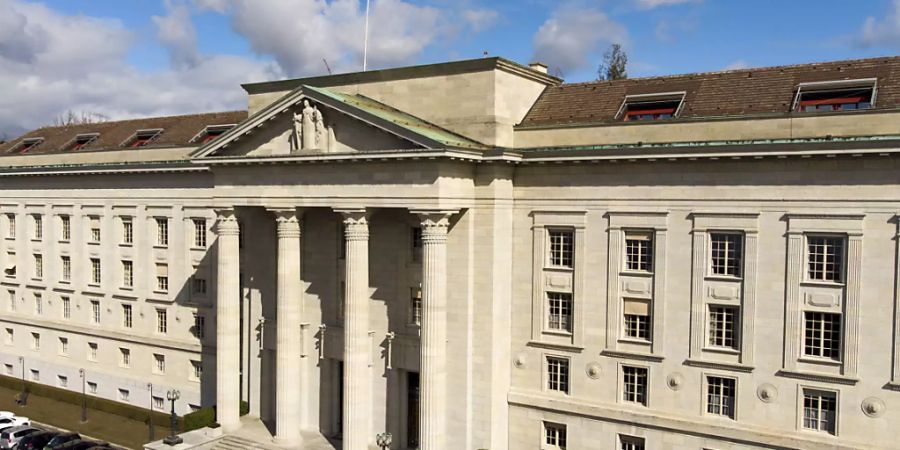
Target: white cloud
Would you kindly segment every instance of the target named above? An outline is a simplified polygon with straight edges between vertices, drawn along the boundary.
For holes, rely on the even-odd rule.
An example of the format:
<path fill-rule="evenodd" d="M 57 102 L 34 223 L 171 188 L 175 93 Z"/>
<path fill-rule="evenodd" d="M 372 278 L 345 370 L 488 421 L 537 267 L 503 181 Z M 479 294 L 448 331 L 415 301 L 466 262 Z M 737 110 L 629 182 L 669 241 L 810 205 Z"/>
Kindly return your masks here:
<path fill-rule="evenodd" d="M 675 5 L 679 4 L 692 3 L 699 3 L 704 0 L 634 0 L 638 7 L 642 9 L 653 9 L 659 7 Z"/>
<path fill-rule="evenodd" d="M 197 40 L 196 31 L 191 19 L 190 11 L 187 5 L 183 3 L 174 4 L 171 0 L 166 0 L 165 5 L 168 15 L 164 16 L 153 16 L 152 20 L 158 29 L 158 40 L 168 49 L 172 65 L 179 68 L 194 67 L 199 63 L 201 58 L 197 46 Z"/>
<path fill-rule="evenodd" d="M 729 64 L 722 69 L 725 70 L 739 70 L 746 69 L 750 67 L 746 60 L 742 60 L 744 59 L 739 59 Z"/>
<path fill-rule="evenodd" d="M 602 11 L 586 9 L 563 8 L 555 12 L 547 21 L 542 24 L 534 38 L 534 60 L 544 62 L 553 70 L 558 69 L 565 73 L 599 64 L 599 57 L 596 61 L 589 59 L 603 50 L 606 44 L 628 42 L 628 31 L 621 25 L 610 19 Z"/>
<path fill-rule="evenodd" d="M 470 28 L 476 33 L 488 28 L 495 24 L 500 17 L 497 11 L 489 9 L 467 9 L 462 12 L 462 17 Z"/>
<path fill-rule="evenodd" d="M 856 40 L 858 44 L 864 47 L 883 45 L 900 48 L 900 0 L 894 0 L 892 3 L 892 10 L 881 18 L 868 17 L 864 23 L 860 33 Z"/>

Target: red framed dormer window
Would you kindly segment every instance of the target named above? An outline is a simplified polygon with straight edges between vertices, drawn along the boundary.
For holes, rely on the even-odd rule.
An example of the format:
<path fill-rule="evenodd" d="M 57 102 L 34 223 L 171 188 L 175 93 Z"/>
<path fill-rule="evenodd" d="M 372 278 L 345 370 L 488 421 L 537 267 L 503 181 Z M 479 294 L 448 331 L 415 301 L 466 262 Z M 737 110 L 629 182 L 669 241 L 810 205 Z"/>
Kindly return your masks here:
<path fill-rule="evenodd" d="M 139 130 L 123 144 L 123 147 L 136 148 L 145 147 L 155 140 L 163 131 L 162 129 L 151 129 L 149 130 Z"/>
<path fill-rule="evenodd" d="M 670 93 L 627 95 L 616 116 L 624 121 L 654 121 L 671 119 L 677 116 L 682 108 L 685 92 L 668 92 Z"/>
<path fill-rule="evenodd" d="M 873 108 L 875 101 L 876 90 L 875 79 L 869 80 L 845 80 L 833 82 L 815 83 L 802 83 L 798 88 L 793 110 L 799 112 L 815 112 L 846 111 Z"/>
<path fill-rule="evenodd" d="M 72 141 L 67 150 L 72 151 L 76 151 L 80 150 L 84 148 L 94 141 L 99 137 L 99 133 L 89 133 L 87 134 L 80 134 Z"/>
<path fill-rule="evenodd" d="M 45 140 L 42 138 L 31 138 L 27 139 L 24 139 L 21 144 L 18 145 L 15 149 L 15 151 L 21 154 L 27 153 L 35 148 L 41 144 Z"/>
<path fill-rule="evenodd" d="M 678 104 L 663 104 L 655 103 L 653 104 L 629 106 L 625 113 L 624 120 L 628 121 L 639 120 L 661 120 L 673 118 L 678 108 Z"/>
<path fill-rule="evenodd" d="M 220 136 L 228 131 L 236 125 L 234 124 L 228 124 L 224 125 L 211 125 L 206 127 L 200 132 L 192 138 L 190 142 L 203 145 L 216 139 Z"/>

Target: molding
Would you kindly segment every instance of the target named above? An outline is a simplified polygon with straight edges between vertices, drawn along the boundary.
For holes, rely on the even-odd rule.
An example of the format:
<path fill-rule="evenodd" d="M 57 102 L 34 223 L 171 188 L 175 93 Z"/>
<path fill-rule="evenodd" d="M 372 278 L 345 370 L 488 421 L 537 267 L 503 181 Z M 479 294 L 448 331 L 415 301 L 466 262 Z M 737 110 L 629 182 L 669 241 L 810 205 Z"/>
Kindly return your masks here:
<path fill-rule="evenodd" d="M 687 359 L 682 363 L 687 366 L 719 370 L 735 371 L 737 372 L 750 373 L 754 371 L 755 367 L 742 364 L 695 359 Z"/>
<path fill-rule="evenodd" d="M 567 344 L 546 342 L 544 341 L 530 340 L 525 344 L 529 347 L 539 348 L 544 349 L 558 351 L 565 351 L 569 352 L 580 353 L 584 350 L 584 346 L 571 345 Z"/>
<path fill-rule="evenodd" d="M 635 353 L 615 350 L 602 350 L 600 355 L 613 358 L 635 360 L 649 362 L 662 362 L 665 358 L 659 355 Z"/>
<path fill-rule="evenodd" d="M 791 370 L 780 370 L 774 374 L 781 377 L 811 381 L 847 385 L 853 386 L 859 382 L 859 378 L 820 373 Z"/>

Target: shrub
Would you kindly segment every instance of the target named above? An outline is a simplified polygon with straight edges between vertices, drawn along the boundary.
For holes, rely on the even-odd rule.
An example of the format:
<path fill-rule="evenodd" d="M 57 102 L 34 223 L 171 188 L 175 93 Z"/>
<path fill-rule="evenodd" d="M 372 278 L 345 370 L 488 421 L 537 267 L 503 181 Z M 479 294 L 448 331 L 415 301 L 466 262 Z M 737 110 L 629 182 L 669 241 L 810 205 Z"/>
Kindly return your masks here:
<path fill-rule="evenodd" d="M 215 421 L 215 409 L 212 407 L 206 407 L 190 413 L 184 416 L 183 427 L 182 432 L 191 431 L 212 425 Z"/>

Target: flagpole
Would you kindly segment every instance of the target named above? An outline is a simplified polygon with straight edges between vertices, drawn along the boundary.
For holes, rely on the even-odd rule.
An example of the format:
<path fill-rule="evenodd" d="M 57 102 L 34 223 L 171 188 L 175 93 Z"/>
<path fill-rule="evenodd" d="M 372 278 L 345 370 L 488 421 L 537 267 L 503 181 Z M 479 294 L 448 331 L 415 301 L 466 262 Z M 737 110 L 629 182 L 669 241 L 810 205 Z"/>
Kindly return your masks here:
<path fill-rule="evenodd" d="M 368 46 L 369 12 L 369 0 L 366 0 L 365 23 L 364 51 L 363 71 L 367 71 L 367 50 Z"/>

